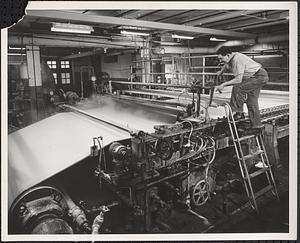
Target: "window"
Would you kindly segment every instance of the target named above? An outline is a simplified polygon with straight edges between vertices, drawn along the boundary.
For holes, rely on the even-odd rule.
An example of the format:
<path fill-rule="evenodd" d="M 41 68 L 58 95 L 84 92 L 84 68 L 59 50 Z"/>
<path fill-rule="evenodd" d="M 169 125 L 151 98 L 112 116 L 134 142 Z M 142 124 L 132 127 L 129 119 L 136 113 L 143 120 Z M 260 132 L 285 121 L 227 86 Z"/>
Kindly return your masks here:
<path fill-rule="evenodd" d="M 70 84 L 70 73 L 61 73 L 61 76 L 62 84 Z"/>
<path fill-rule="evenodd" d="M 55 80 L 55 84 L 57 84 L 57 73 L 53 73 L 53 76 Z"/>
<path fill-rule="evenodd" d="M 57 65 L 56 67 L 56 61 L 47 61 L 47 65 L 48 65 L 50 69 L 56 69 Z"/>
<path fill-rule="evenodd" d="M 55 80 L 55 84 L 59 85 L 67 85 L 71 84 L 71 70 L 70 61 L 68 60 L 46 60 L 47 65 L 48 65 L 52 72 Z"/>
<path fill-rule="evenodd" d="M 61 68 L 70 68 L 70 64 L 69 61 L 61 61 Z"/>

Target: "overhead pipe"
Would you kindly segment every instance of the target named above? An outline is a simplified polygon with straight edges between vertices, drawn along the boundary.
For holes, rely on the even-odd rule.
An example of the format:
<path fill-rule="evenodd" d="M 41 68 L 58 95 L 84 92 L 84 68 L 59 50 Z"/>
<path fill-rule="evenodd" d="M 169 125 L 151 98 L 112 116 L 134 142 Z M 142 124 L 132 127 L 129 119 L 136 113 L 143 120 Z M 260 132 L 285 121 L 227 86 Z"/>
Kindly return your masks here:
<path fill-rule="evenodd" d="M 66 56 L 60 57 L 60 60 L 67 60 L 79 58 L 89 56 L 95 55 L 101 53 L 105 52 L 102 50 L 105 48 L 97 48 L 95 49 L 94 50 L 80 53 L 68 55 Z"/>
<path fill-rule="evenodd" d="M 30 35 L 24 35 L 23 40 L 23 44 L 26 45 L 52 46 L 57 46 L 66 47 L 64 46 L 73 47 L 87 47 L 120 48 L 118 49 L 132 47 L 130 48 L 142 47 L 144 42 L 137 38 L 134 43 L 131 41 L 112 41 L 105 39 L 100 38 L 93 36 L 84 36 L 86 37 L 80 36 L 61 35 L 45 34 L 32 34 Z M 22 40 L 22 39 L 19 33 L 12 33 L 8 38 L 9 43 L 12 45 L 20 45 Z"/>
<path fill-rule="evenodd" d="M 268 43 L 272 43 L 285 42 L 289 40 L 289 39 L 288 35 L 280 34 L 276 35 L 268 36 L 270 35 L 259 36 L 256 38 L 247 39 L 239 40 L 232 40 L 221 43 L 214 47 L 199 47 L 195 48 L 166 46 L 162 46 L 162 50 L 163 49 L 165 54 L 181 54 L 188 53 L 195 54 L 193 53 L 211 54 L 216 53 L 219 48 L 223 46 L 233 47 L 234 46 L 248 46 L 257 44 Z"/>
<path fill-rule="evenodd" d="M 136 47 L 135 49 L 130 48 L 132 49 L 121 50 L 123 51 L 117 51 L 111 52 L 106 54 L 106 56 L 113 56 L 120 55 L 129 54 L 133 54 L 137 52 L 137 51 Z"/>

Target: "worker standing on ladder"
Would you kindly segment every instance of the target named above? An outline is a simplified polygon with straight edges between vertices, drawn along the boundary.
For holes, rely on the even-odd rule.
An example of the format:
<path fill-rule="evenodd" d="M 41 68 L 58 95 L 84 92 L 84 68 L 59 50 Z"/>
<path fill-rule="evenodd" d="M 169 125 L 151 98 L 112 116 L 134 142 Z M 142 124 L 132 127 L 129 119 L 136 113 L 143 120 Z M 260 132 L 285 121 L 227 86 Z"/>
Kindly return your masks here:
<path fill-rule="evenodd" d="M 234 77 L 232 80 L 228 81 L 216 86 L 216 91 L 222 91 L 225 86 L 233 85 L 231 96 L 230 106 L 235 113 L 234 115 L 235 121 L 243 117 L 243 105 L 246 101 L 247 106 L 249 118 L 253 129 L 259 129 L 263 127 L 261 122 L 258 102 L 258 98 L 262 87 L 269 81 L 268 74 L 264 68 L 262 68 L 262 65 L 256 62 L 249 57 L 243 54 L 238 52 L 233 52 L 229 47 L 223 46 L 217 51 L 219 61 L 226 63 L 221 70 L 217 72 L 218 77 L 227 69 L 233 73 Z"/>

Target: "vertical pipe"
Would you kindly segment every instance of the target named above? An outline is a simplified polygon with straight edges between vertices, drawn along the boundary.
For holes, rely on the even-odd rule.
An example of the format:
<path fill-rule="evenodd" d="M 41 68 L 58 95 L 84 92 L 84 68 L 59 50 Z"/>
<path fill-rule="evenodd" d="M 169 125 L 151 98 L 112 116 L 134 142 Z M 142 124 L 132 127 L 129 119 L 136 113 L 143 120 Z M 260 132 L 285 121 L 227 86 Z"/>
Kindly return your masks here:
<path fill-rule="evenodd" d="M 38 103 L 37 88 L 36 76 L 35 63 L 35 57 L 34 48 L 32 45 L 32 50 L 33 64 L 34 82 L 35 86 L 34 90 L 35 90 L 36 107 L 36 111 L 37 121 L 38 119 Z"/>
<path fill-rule="evenodd" d="M 203 69 L 202 74 L 202 86 L 205 86 L 205 66 L 206 60 L 204 56 L 203 58 L 203 66 L 202 71 Z M 204 91 L 205 90 L 201 91 L 204 92 Z"/>
<path fill-rule="evenodd" d="M 38 85 L 40 89 L 42 85 L 41 68 L 40 57 L 39 52 L 39 48 L 38 46 L 30 45 L 31 46 L 26 46 L 27 60 L 28 69 L 29 81 L 30 92 L 32 93 L 31 97 L 34 101 L 30 104 L 34 107 L 35 106 L 36 115 L 32 113 L 32 115 L 36 116 L 37 121 L 39 116 L 38 111 Z"/>
<path fill-rule="evenodd" d="M 71 86 L 74 91 L 75 89 L 75 65 L 73 60 L 70 60 L 72 69 L 72 86 Z"/>
<path fill-rule="evenodd" d="M 174 62 L 174 57 L 173 56 L 171 57 L 172 61 L 172 84 L 174 84 L 175 71 Z"/>
<path fill-rule="evenodd" d="M 109 80 L 109 93 L 112 94 L 112 82 L 113 81 Z"/>
<path fill-rule="evenodd" d="M 151 49 L 152 46 L 150 41 L 148 41 L 148 53 L 150 65 L 150 82 L 152 83 L 154 82 L 153 67 L 153 62 L 152 58 Z"/>
<path fill-rule="evenodd" d="M 80 67 L 80 75 L 81 81 L 80 79 L 81 85 L 81 98 L 83 98 L 83 81 L 82 74 L 82 70 Z"/>
<path fill-rule="evenodd" d="M 132 83 L 133 81 L 133 77 L 132 79 L 133 73 L 133 68 L 131 64 L 130 67 L 130 82 Z M 133 89 L 133 86 L 131 83 L 130 88 L 131 89 Z"/>

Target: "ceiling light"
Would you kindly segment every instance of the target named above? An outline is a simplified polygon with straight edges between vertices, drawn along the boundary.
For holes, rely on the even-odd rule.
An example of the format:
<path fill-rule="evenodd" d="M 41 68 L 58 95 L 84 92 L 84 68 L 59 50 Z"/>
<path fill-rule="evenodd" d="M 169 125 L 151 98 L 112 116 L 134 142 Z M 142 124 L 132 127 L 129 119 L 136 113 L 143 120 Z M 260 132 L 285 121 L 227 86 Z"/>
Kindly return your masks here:
<path fill-rule="evenodd" d="M 12 50 L 22 50 L 24 48 L 20 47 L 13 47 L 9 46 L 9 49 Z"/>
<path fill-rule="evenodd" d="M 190 40 L 195 38 L 191 36 L 183 36 L 175 34 L 174 35 L 173 33 L 172 38 L 183 39 L 187 39 Z"/>
<path fill-rule="evenodd" d="M 89 34 L 93 31 L 94 31 L 93 27 L 85 25 L 81 25 L 66 23 L 53 23 L 53 25 L 51 29 L 51 31 L 58 32 L 78 33 Z"/>
<path fill-rule="evenodd" d="M 25 54 L 21 53 L 8 53 L 9 56 L 25 56 Z"/>
<path fill-rule="evenodd" d="M 137 32 L 123 30 L 122 29 L 120 33 L 124 35 L 136 35 L 145 36 L 149 36 L 150 34 L 149 33 Z"/>
<path fill-rule="evenodd" d="M 221 39 L 213 37 L 212 38 L 211 36 L 210 41 L 218 41 L 222 42 L 223 41 L 228 41 L 225 39 Z"/>

